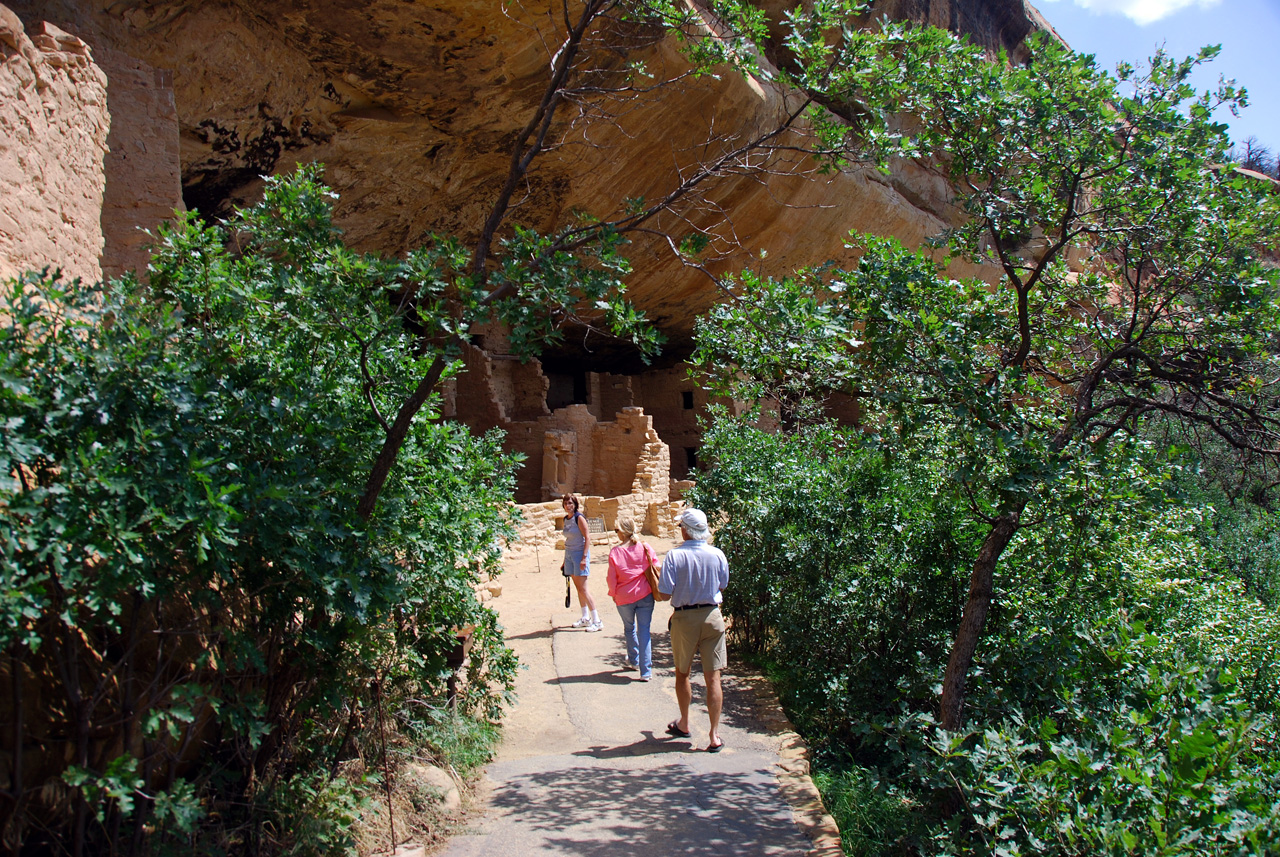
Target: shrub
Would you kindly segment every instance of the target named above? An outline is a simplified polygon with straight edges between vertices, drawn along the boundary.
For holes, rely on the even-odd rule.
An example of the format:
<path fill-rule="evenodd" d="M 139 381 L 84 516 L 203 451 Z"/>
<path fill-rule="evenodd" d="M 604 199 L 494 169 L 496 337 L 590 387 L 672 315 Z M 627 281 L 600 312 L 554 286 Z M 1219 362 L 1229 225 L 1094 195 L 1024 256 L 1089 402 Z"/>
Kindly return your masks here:
<path fill-rule="evenodd" d="M 960 810 L 942 819 L 934 834 L 931 854 L 1261 855 L 1279 853 L 1280 827 L 1275 779 L 1259 764 L 1254 752 L 1262 721 L 1244 698 L 1234 676 L 1166 650 L 1165 642 L 1141 628 L 1116 624 L 1080 644 L 1096 644 L 1111 674 L 1084 673 L 1071 678 L 1096 683 L 1077 694 L 1071 681 L 1061 684 L 1059 706 L 1050 716 L 1032 716 L 1015 705 L 974 733 L 944 733 L 923 717 L 915 721 L 916 737 L 931 751 L 917 755 L 917 787 L 958 794 Z"/>
<path fill-rule="evenodd" d="M 1276 751 L 1276 671 L 1280 618 L 1213 562 L 1218 553 L 1203 538 L 1215 509 L 1175 501 L 1148 463 L 1151 447 L 1117 448 L 1093 467 L 1062 474 L 1050 515 L 1030 505 L 1029 521 L 1010 545 L 968 689 L 969 730 L 949 733 L 937 724 L 936 696 L 977 536 L 966 499 L 954 489 L 947 450 L 922 431 L 914 444 L 890 451 L 871 435 L 818 423 L 771 435 L 720 412 L 706 438 L 711 467 L 690 498 L 718 519 L 716 542 L 729 556 L 732 576 L 725 602 L 739 642 L 771 664 L 795 723 L 818 750 L 818 778 L 846 830 L 846 853 L 1011 854 L 1267 854 L 1280 839 L 1280 755 Z"/>
<path fill-rule="evenodd" d="M 355 254 L 343 246 L 329 220 L 329 194 L 311 168 L 268 183 L 265 201 L 224 226 L 208 226 L 188 214 L 160 232 L 147 289 L 130 278 L 101 287 L 33 273 L 7 285 L 0 314 L 0 620 L 1 678 L 13 701 L 3 707 L 9 781 L 19 800 L 4 822 L 7 843 L 53 836 L 73 852 L 153 850 L 201 838 L 202 823 L 262 825 L 260 794 L 331 793 L 325 778 L 345 746 L 344 728 L 379 679 L 387 693 L 442 694 L 456 626 L 479 628 L 464 708 L 492 716 L 510 685 L 514 664 L 491 614 L 473 596 L 477 568 L 496 566 L 514 464 L 493 434 L 474 438 L 460 426 L 421 419 L 414 427 L 376 515 L 365 522 L 354 511 L 362 480 L 384 434 L 375 407 L 411 383 L 416 357 L 390 302 L 409 277 L 419 282 L 452 259 L 448 246 L 430 248 L 401 263 Z"/>
<path fill-rule="evenodd" d="M 937 663 L 945 658 L 963 594 L 959 586 L 971 531 L 960 504 L 930 468 L 864 445 L 859 432 L 822 424 L 805 426 L 793 434 L 769 434 L 744 421 L 720 417 L 706 434 L 703 448 L 714 464 L 695 487 L 690 499 L 719 521 L 715 543 L 729 554 L 733 583 L 725 592 L 725 608 L 736 637 L 749 651 L 767 651 L 784 674 L 781 691 L 817 740 L 842 745 L 855 740 L 862 718 L 897 711 L 902 704 L 927 704 Z"/>

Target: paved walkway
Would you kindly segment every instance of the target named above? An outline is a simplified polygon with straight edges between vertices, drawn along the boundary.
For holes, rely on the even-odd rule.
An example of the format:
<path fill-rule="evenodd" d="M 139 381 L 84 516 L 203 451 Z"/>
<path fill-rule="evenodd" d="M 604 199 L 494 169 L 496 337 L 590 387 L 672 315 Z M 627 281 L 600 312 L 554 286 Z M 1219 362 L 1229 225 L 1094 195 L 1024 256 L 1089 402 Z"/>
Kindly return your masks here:
<path fill-rule="evenodd" d="M 839 857 L 838 837 L 809 780 L 803 750 L 764 681 L 733 661 L 724 679 L 725 702 L 720 731 L 727 747 L 719 754 L 706 753 L 708 723 L 696 661 L 690 740 L 666 736 L 665 725 L 678 716 L 667 627 L 670 606 L 659 603 L 654 616 L 654 681 L 645 683 L 626 671 L 621 621 L 605 590 L 606 550 L 594 547 L 590 586 L 606 628 L 594 634 L 569 628 L 578 615 L 577 604 L 566 610 L 558 551 L 510 561 L 501 579 L 505 591 L 494 603 L 523 667 L 517 683 L 518 704 L 508 713 L 502 746 L 486 774 L 486 808 L 469 832 L 455 837 L 440 852 L 447 857 L 498 857 L 507 855 L 558 854 L 604 857 L 627 855 L 816 855 Z M 661 555 L 671 543 L 648 538 Z"/>

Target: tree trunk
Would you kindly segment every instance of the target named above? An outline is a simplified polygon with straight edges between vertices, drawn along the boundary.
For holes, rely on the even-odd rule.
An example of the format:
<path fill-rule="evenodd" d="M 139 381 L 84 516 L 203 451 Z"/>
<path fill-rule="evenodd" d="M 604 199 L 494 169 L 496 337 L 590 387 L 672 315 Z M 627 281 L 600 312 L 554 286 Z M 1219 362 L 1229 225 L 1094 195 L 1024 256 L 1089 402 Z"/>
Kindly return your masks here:
<path fill-rule="evenodd" d="M 10 789 L 7 796 L 11 797 L 13 804 L 11 814 L 0 815 L 0 830 L 3 830 L 4 822 L 7 818 L 16 820 L 14 830 L 19 829 L 18 813 L 23 804 L 24 783 L 23 754 L 25 739 L 24 733 L 22 681 L 23 675 L 23 661 L 20 656 L 21 648 L 17 643 L 11 645 L 8 653 L 11 673 L 10 680 L 13 716 L 11 737 L 12 757 L 12 768 L 10 778 Z M 19 852 L 15 844 L 14 855 Z"/>
<path fill-rule="evenodd" d="M 440 378 L 446 365 L 445 357 L 441 356 L 436 358 L 409 398 L 401 406 L 374 464 L 366 483 L 365 490 L 357 506 L 357 512 L 362 520 L 370 520 L 380 494 L 406 438 L 413 419 L 425 404 Z"/>
<path fill-rule="evenodd" d="M 968 673 L 988 614 L 992 598 L 994 571 L 1001 555 L 1019 526 L 1020 516 L 1026 505 L 1026 499 L 1017 501 L 1005 508 L 992 524 L 973 566 L 969 591 L 943 680 L 940 704 L 941 710 L 941 726 L 950 731 L 959 730 L 963 724 L 963 707 Z"/>
<path fill-rule="evenodd" d="M 532 162 L 541 152 L 564 95 L 564 90 L 574 69 L 574 63 L 586 34 L 605 9 L 613 6 L 605 0 L 589 0 L 575 25 L 569 29 L 553 60 L 552 72 L 538 109 L 518 136 L 513 146 L 507 179 L 486 220 L 472 257 L 472 271 L 477 283 L 485 282 L 492 241 L 510 209 L 512 196 L 526 175 Z M 406 438 L 411 422 L 434 390 L 447 364 L 443 357 L 437 357 L 411 396 L 400 408 L 367 479 L 364 492 L 357 505 L 357 513 L 365 522 L 371 518 L 379 496 Z M 496 301 L 507 288 L 503 286 L 483 299 L 483 303 L 490 304 Z"/>

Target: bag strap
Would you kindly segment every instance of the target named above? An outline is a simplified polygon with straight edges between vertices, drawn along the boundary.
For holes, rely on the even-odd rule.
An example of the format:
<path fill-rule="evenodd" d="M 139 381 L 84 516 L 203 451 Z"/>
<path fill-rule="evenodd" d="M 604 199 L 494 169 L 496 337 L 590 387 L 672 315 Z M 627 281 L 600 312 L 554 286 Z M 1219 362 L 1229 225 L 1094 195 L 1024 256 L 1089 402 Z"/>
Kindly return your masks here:
<path fill-rule="evenodd" d="M 647 561 L 644 569 L 644 573 L 646 580 L 649 584 L 652 592 L 656 593 L 659 592 L 658 584 L 659 582 L 659 576 L 655 567 L 657 560 L 656 553 L 648 543 L 644 543 Z"/>

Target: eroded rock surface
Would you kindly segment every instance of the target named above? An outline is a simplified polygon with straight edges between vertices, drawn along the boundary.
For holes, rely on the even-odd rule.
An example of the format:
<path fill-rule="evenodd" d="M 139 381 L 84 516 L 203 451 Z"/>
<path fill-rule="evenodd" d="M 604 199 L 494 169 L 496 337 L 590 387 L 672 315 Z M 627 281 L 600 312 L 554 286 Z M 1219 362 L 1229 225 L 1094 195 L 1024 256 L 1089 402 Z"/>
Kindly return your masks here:
<path fill-rule="evenodd" d="M 186 204 L 214 216 L 257 196 L 261 175 L 287 170 L 300 160 L 326 162 L 329 182 L 342 194 L 336 216 L 353 245 L 393 253 L 424 243 L 432 232 L 475 236 L 505 176 L 514 134 L 527 121 L 545 82 L 551 24 L 546 6 L 481 0 L 424 2 L 344 0 L 10 0 L 29 28 L 47 20 L 111 59 L 108 76 L 142 81 L 140 107 L 112 130 L 112 158 L 152 159 L 120 182 L 124 199 L 142 199 L 138 221 L 159 213 L 176 169 Z M 608 217 L 630 197 L 658 198 L 672 187 L 679 173 L 736 139 L 776 120 L 787 98 L 764 83 L 728 77 L 685 82 L 654 97 L 616 106 L 616 120 L 562 124 L 557 133 L 565 145 L 544 157 L 521 190 L 515 220 L 544 230 L 564 221 L 574 209 Z M 850 229 L 892 234 L 912 244 L 935 231 L 947 215 L 948 190 L 935 178 L 907 165 L 888 178 L 864 169 L 815 180 L 810 161 L 778 162 L 773 175 L 743 175 L 714 182 L 699 205 L 662 224 L 673 231 L 706 228 L 714 233 L 712 248 L 725 254 L 712 269 L 731 270 L 767 249 L 767 267 L 776 270 L 838 257 Z M 674 341 L 667 359 L 680 357 L 694 318 L 717 297 L 704 274 L 683 267 L 664 241 L 637 241 L 630 250 L 636 268 L 629 291 Z M 1043 21 L 1024 0 L 880 0 L 872 13 L 929 22 L 971 34 L 982 45 L 1015 49 Z M 682 67 L 674 43 L 635 27 L 610 33 L 610 46 L 596 55 L 603 68 L 638 60 L 669 73 Z M 635 371 L 634 355 L 601 339 L 571 355 L 604 370 Z M 177 160 L 155 130 L 166 115 L 170 85 L 180 145 Z M 109 272 L 137 260 L 123 239 L 104 261 Z M 128 136 L 131 127 L 147 140 L 144 153 Z M 159 186 L 137 192 L 143 172 Z"/>
<path fill-rule="evenodd" d="M 103 161 L 108 131 L 105 76 L 95 64 L 85 42 L 45 22 L 28 31 L 11 11 L 0 5 L 0 127 L 0 259 L 0 278 L 51 265 L 60 266 L 68 277 L 100 278 L 99 258 L 104 244 L 98 216 L 102 205 Z"/>
<path fill-rule="evenodd" d="M 0 190 L 0 274 L 52 262 L 84 277 L 142 267 L 147 230 L 184 204 L 212 218 L 259 197 L 263 175 L 286 172 L 299 162 L 323 161 L 328 182 L 340 193 L 335 216 L 353 247 L 396 255 L 446 233 L 468 241 L 478 235 L 508 173 L 513 143 L 542 98 L 561 26 L 557 4 L 480 0 L 6 0 L 17 14 L 0 7 Z M 570 491 L 602 497 L 643 497 L 623 510 L 659 533 L 670 484 L 696 470 L 706 397 L 679 363 L 690 351 L 693 320 L 721 297 L 709 277 L 751 266 L 769 275 L 848 256 L 843 242 L 852 229 L 918 244 L 955 218 L 948 184 L 914 163 L 898 164 L 889 176 L 862 167 L 820 176 L 811 158 L 785 152 L 709 180 L 681 206 L 645 224 L 659 234 L 633 236 L 628 294 L 669 338 L 660 363 L 645 368 L 632 347 L 589 332 L 571 331 L 564 346 L 527 363 L 515 360 L 501 331 L 487 330 L 465 354 L 466 372 L 443 386 L 443 414 L 480 431 L 501 427 L 509 449 L 527 456 L 517 480 L 516 501 L 536 504 Z M 580 216 L 617 217 L 632 199 L 660 200 L 697 168 L 777 124 L 798 99 L 766 81 L 732 75 L 682 79 L 655 92 L 571 100 L 560 112 L 548 148 L 519 187 L 508 222 L 549 232 Z M 871 15 L 930 23 L 968 34 L 985 48 L 1018 54 L 1028 33 L 1048 26 L 1024 0 L 877 0 Z M 625 65 L 642 62 L 657 80 L 676 79 L 689 68 L 674 39 L 635 23 L 614 22 L 587 46 L 592 85 L 615 86 Z M 708 239 L 704 271 L 686 266 L 667 240 L 698 232 Z M 856 420 L 856 405 L 832 399 L 833 416 Z M 790 0 L 761 0 L 777 20 Z M 766 47 L 763 66 L 779 57 L 775 45 Z"/>

